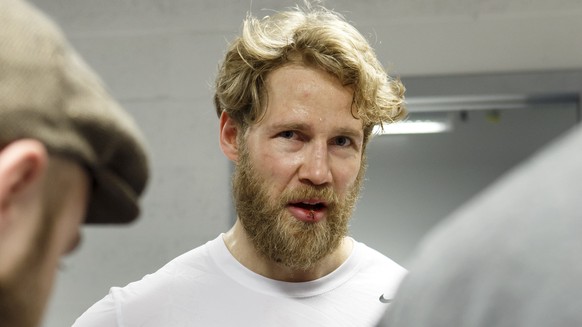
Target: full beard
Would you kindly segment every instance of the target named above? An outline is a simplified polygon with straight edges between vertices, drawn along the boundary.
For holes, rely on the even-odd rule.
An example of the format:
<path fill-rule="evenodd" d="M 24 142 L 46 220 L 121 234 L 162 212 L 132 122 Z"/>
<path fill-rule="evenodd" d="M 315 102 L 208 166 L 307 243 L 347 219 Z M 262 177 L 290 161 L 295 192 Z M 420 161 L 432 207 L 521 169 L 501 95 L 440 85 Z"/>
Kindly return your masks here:
<path fill-rule="evenodd" d="M 269 195 L 269 187 L 270 183 L 261 176 L 252 164 L 246 145 L 242 144 L 238 163 L 233 178 L 233 191 L 238 217 L 252 243 L 258 252 L 270 261 L 276 262 L 289 268 L 303 271 L 307 270 L 338 248 L 348 231 L 348 223 L 358 198 L 365 169 L 364 157 L 358 176 L 344 199 L 340 198 L 335 192 L 331 186 L 321 186 L 303 185 L 294 189 L 285 190 L 277 199 L 273 200 Z M 293 217 L 286 209 L 288 203 L 311 198 L 316 198 L 327 202 L 326 218 L 318 222 L 304 222 Z"/>

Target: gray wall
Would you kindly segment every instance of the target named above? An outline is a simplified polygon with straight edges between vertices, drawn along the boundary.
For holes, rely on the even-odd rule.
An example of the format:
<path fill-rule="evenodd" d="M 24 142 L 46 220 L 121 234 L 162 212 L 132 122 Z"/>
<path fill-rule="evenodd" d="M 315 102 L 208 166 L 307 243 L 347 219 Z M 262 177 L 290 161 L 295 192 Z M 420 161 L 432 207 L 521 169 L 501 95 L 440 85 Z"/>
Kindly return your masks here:
<path fill-rule="evenodd" d="M 229 188 L 230 166 L 218 148 L 218 122 L 212 104 L 212 83 L 218 63 L 228 40 L 235 34 L 248 10 L 263 16 L 262 8 L 278 9 L 292 5 L 294 1 L 138 0 L 33 0 L 59 23 L 77 49 L 98 72 L 114 94 L 141 125 L 151 149 L 153 177 L 144 200 L 144 214 L 137 223 L 126 227 L 85 227 L 82 249 L 65 260 L 45 322 L 46 327 L 68 326 L 90 305 L 105 295 L 110 287 L 123 285 L 153 271 L 175 256 L 203 243 L 229 228 L 232 222 Z M 356 1 L 338 0 L 325 3 L 343 13 L 371 39 L 387 69 L 403 78 L 410 96 L 472 94 L 580 91 L 582 64 L 582 41 L 573 31 L 582 30 L 582 5 L 577 1 L 480 1 L 450 0 L 444 1 L 376 0 Z M 352 235 L 405 264 L 417 241 L 433 224 L 500 173 L 574 121 L 571 107 L 555 115 L 542 110 L 534 115 L 507 114 L 499 125 L 492 127 L 476 113 L 468 125 L 459 125 L 453 133 L 437 136 L 376 138 L 370 146 L 370 168 L 363 196 L 352 222 Z M 471 151 L 472 142 L 503 142 L 510 139 L 507 152 Z M 513 139 L 524 131 L 540 130 L 547 120 L 557 120 L 543 135 Z M 480 131 L 500 136 L 490 137 Z"/>
<path fill-rule="evenodd" d="M 369 168 L 364 190 L 356 212 L 352 220 L 352 234 L 405 266 L 416 244 L 429 229 L 477 193 L 539 149 L 574 125 L 577 120 L 577 107 L 571 106 L 556 106 L 532 109 L 510 110 L 501 112 L 498 118 L 493 119 L 488 111 L 469 112 L 467 118 L 461 119 L 458 113 L 453 114 L 454 129 L 449 133 L 388 136 L 376 137 L 369 146 Z"/>
<path fill-rule="evenodd" d="M 454 126 L 451 132 L 440 134 L 379 136 L 372 140 L 368 150 L 369 164 L 365 186 L 362 196 L 352 221 L 352 234 L 405 266 L 417 243 L 430 228 L 480 191 L 580 121 L 580 95 L 582 91 L 582 70 L 564 71 L 457 75 L 453 76 L 431 76 L 402 78 L 413 99 L 423 99 L 437 96 L 445 99 L 476 98 L 486 95 L 529 95 L 533 98 L 556 94 L 555 100 L 531 101 L 522 108 L 497 110 L 499 116 L 491 117 L 496 112 L 489 110 L 465 110 L 466 118 L 461 119 L 461 110 L 449 111 Z M 493 102 L 491 109 L 495 109 L 497 104 Z"/>

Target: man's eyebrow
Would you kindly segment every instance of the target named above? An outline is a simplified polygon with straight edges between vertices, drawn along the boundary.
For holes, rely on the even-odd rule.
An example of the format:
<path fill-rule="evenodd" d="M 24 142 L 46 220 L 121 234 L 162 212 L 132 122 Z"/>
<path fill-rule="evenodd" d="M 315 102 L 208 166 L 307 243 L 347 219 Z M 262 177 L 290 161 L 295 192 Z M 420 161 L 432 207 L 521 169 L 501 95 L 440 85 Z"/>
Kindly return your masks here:
<path fill-rule="evenodd" d="M 297 130 L 301 131 L 310 130 L 311 128 L 308 124 L 302 123 L 290 122 L 292 123 L 276 123 L 269 127 L 269 130 L 279 131 L 288 130 Z"/>

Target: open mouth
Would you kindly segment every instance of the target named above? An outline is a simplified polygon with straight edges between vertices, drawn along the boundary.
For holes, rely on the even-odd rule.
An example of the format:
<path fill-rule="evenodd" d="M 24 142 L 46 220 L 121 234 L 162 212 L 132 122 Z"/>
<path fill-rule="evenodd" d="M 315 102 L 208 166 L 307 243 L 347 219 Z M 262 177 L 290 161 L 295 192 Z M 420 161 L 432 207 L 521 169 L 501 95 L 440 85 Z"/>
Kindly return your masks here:
<path fill-rule="evenodd" d="M 298 200 L 289 202 L 287 208 L 293 217 L 294 216 L 298 220 L 310 223 L 315 223 L 321 221 L 325 219 L 327 215 L 328 204 L 326 201 L 319 199 L 305 199 L 303 200 Z"/>
<path fill-rule="evenodd" d="M 291 203 L 290 205 L 307 210 L 314 211 L 319 211 L 324 209 L 328 206 L 325 203 L 321 202 L 297 202 L 295 203 Z"/>

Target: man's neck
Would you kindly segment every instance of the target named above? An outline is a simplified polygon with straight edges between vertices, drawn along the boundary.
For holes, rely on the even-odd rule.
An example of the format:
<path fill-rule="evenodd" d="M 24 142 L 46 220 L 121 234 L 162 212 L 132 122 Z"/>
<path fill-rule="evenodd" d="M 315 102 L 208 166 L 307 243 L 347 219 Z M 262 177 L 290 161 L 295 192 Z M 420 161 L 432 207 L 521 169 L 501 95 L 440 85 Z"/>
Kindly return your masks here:
<path fill-rule="evenodd" d="M 299 270 L 290 268 L 268 259 L 259 253 L 251 242 L 239 220 L 237 220 L 233 227 L 224 235 L 223 240 L 231 254 L 243 265 L 250 270 L 256 273 L 271 279 L 289 282 L 300 282 L 311 281 L 322 277 L 330 273 L 339 267 L 349 256 L 353 247 L 353 242 L 348 238 L 343 239 L 339 247 L 312 267 L 306 270 Z"/>

